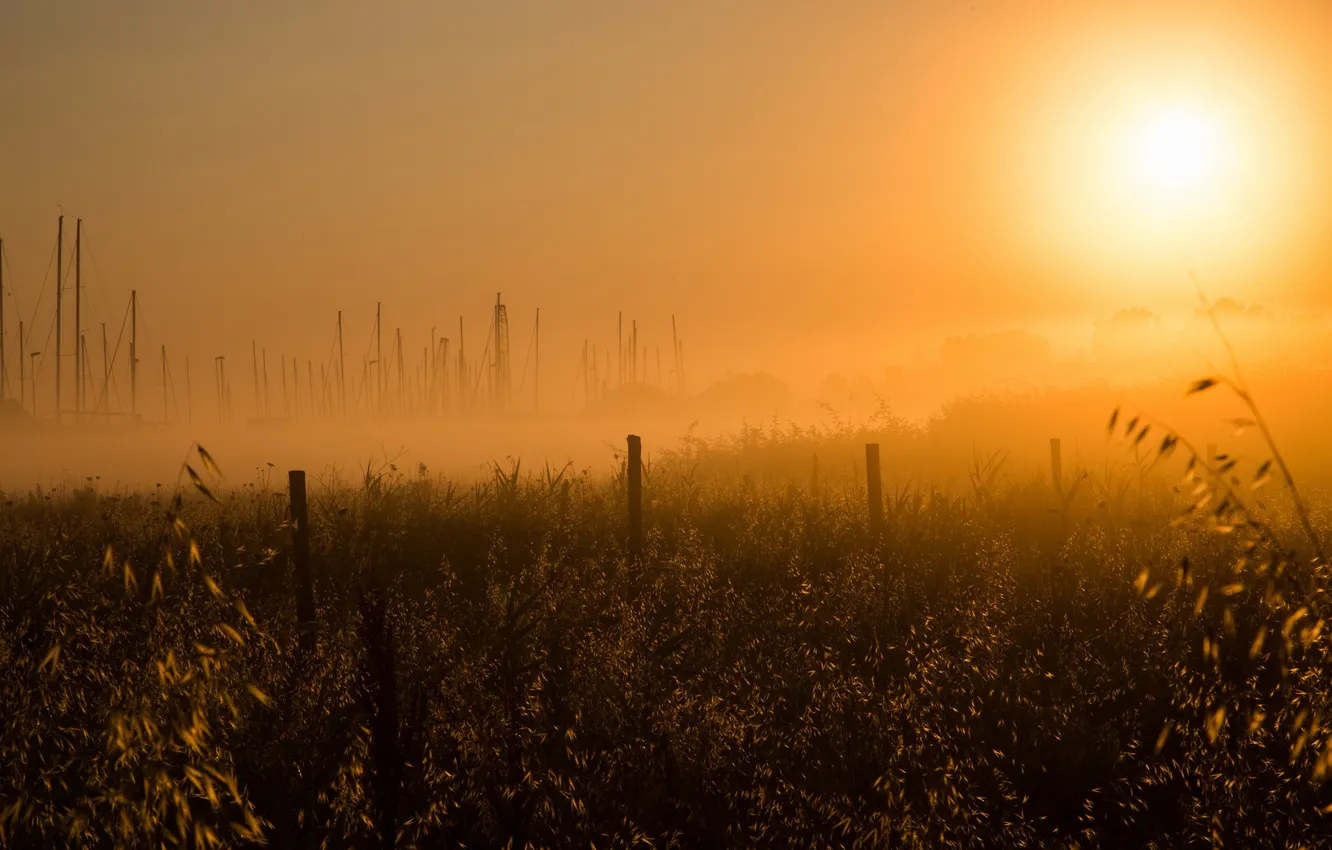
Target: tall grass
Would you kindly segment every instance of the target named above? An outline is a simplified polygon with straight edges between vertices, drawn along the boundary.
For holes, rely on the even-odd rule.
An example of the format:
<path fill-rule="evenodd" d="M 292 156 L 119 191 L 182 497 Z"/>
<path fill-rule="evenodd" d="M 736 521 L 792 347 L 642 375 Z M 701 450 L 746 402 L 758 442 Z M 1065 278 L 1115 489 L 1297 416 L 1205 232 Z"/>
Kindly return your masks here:
<path fill-rule="evenodd" d="M 1322 569 L 1293 561 L 1225 523 L 1171 522 L 1201 498 L 1145 453 L 1128 466 L 1069 472 L 1086 483 L 1067 501 L 1046 479 L 1008 471 L 998 459 L 977 455 L 970 487 L 949 493 L 912 481 L 889 489 L 882 536 L 867 534 L 863 477 L 826 463 L 812 494 L 808 435 L 767 436 L 766 449 L 803 457 L 796 473 L 730 474 L 745 445 L 690 444 L 656 459 L 645 478 L 645 556 L 625 558 L 623 476 L 499 467 L 491 480 L 470 486 L 369 466 L 354 487 L 330 474 L 311 483 L 311 542 L 321 625 L 314 653 L 300 658 L 284 495 L 267 486 L 221 487 L 208 467 L 166 497 L 70 492 L 11 496 L 0 510 L 0 685 L 10 700 L 0 722 L 0 841 L 12 846 L 270 845 L 284 847 L 860 845 L 865 846 L 1070 846 L 1317 845 L 1324 840 L 1329 729 Z M 1272 504 L 1261 515 L 1273 542 L 1301 534 L 1303 520 L 1290 503 Z"/>

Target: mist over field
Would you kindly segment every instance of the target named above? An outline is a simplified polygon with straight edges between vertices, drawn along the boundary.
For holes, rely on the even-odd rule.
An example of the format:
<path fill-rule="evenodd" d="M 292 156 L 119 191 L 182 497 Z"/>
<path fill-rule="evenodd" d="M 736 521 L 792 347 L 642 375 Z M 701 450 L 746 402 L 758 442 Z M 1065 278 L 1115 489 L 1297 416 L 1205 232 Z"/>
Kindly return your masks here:
<path fill-rule="evenodd" d="M 616 467 L 626 433 L 643 435 L 649 458 L 696 440 L 718 442 L 761 431 L 767 441 L 786 441 L 817 454 L 818 434 L 896 440 L 883 470 L 888 479 L 958 486 L 977 455 L 1010 454 L 1009 469 L 1034 470 L 1046 463 L 1048 438 L 1061 438 L 1070 461 L 1092 469 L 1128 463 L 1132 458 L 1106 437 L 1104 424 L 1111 411 L 1125 405 L 1190 436 L 1198 446 L 1219 445 L 1238 454 L 1261 453 L 1256 430 L 1234 423 L 1249 417 L 1233 398 L 1185 398 L 1184 391 L 1194 379 L 1214 374 L 1228 362 L 1223 343 L 1200 309 L 1176 324 L 1138 307 L 1095 322 L 1081 347 L 1061 352 L 1040 334 L 1018 330 L 948 336 L 931 356 L 902 364 L 833 363 L 820 378 L 801 380 L 795 368 L 725 374 L 697 390 L 658 385 L 655 374 L 638 381 L 606 379 L 601 387 L 576 385 L 571 395 L 547 391 L 539 399 L 511 394 L 509 411 L 495 412 L 489 404 L 490 381 L 481 381 L 470 407 L 444 399 L 434 410 L 342 413 L 330 387 L 314 407 L 293 392 L 286 415 L 262 416 L 262 397 L 229 402 L 229 422 L 220 422 L 217 394 L 184 398 L 172 387 L 164 418 L 160 385 L 141 391 L 142 422 L 136 427 L 116 415 L 87 413 L 82 424 L 59 429 L 10 405 L 4 428 L 25 450 L 7 454 L 0 476 L 5 489 L 96 486 L 112 490 L 175 485 L 181 476 L 181 460 L 195 441 L 207 447 L 226 467 L 228 485 L 241 487 L 297 467 L 327 479 L 355 482 L 368 470 L 390 467 L 465 480 L 484 479 L 517 461 L 534 470 L 549 465 L 606 473 Z M 1214 309 L 1286 451 L 1305 475 L 1322 481 L 1332 474 L 1321 425 L 1332 408 L 1332 328 L 1320 316 L 1282 316 L 1263 307 L 1222 299 Z M 268 409 L 283 405 L 270 385 Z"/>

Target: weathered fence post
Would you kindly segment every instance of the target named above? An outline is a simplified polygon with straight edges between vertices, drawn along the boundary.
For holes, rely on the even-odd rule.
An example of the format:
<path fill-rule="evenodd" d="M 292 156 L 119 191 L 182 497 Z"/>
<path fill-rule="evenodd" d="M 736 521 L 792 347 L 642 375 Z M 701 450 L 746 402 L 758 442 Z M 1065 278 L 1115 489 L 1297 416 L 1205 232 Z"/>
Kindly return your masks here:
<path fill-rule="evenodd" d="M 810 498 L 817 501 L 820 491 L 820 468 L 818 455 L 816 453 L 812 459 L 812 463 L 810 483 Z"/>
<path fill-rule="evenodd" d="M 879 445 L 875 443 L 866 443 L 866 450 L 867 494 L 868 499 L 869 529 L 872 535 L 877 535 L 882 531 L 883 515 L 883 508 L 882 485 L 880 468 Z"/>
<path fill-rule="evenodd" d="M 1063 495 L 1063 488 L 1062 459 L 1061 442 L 1059 438 L 1050 438 L 1050 449 L 1052 484 L 1055 493 L 1062 501 Z"/>
<path fill-rule="evenodd" d="M 629 552 L 635 557 L 642 553 L 642 454 L 641 437 L 632 434 L 627 437 L 628 447 L 627 467 L 629 538 Z"/>
<path fill-rule="evenodd" d="M 301 651 L 307 655 L 313 652 L 315 644 L 316 617 L 309 549 L 308 509 L 305 472 L 301 470 L 290 470 L 289 479 L 293 553 L 292 558 L 295 571 L 297 613 L 299 622 Z"/>

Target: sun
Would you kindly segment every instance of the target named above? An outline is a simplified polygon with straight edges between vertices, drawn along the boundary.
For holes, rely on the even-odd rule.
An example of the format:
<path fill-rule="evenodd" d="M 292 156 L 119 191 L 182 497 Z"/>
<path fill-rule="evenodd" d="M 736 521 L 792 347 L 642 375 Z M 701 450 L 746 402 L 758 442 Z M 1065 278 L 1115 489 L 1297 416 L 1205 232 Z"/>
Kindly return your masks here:
<path fill-rule="evenodd" d="M 1013 101 L 997 113 L 1005 122 L 994 174 L 1012 230 L 1008 244 L 1042 267 L 1088 278 L 1087 288 L 1107 287 L 1107 298 L 1118 298 L 1123 287 L 1146 294 L 1171 291 L 1188 269 L 1227 286 L 1266 286 L 1259 281 L 1313 279 L 1324 251 L 1316 236 L 1327 231 L 1329 165 L 1317 157 L 1332 132 L 1332 120 L 1306 106 L 1305 93 L 1318 91 L 1312 79 L 1240 44 L 1220 53 L 1176 54 L 1164 44 L 1158 60 L 1142 60 L 1141 46 L 1130 37 L 1122 49 L 1070 60 L 1064 75 L 1047 75 L 1033 67 L 1030 88 L 1014 87 Z"/>
<path fill-rule="evenodd" d="M 1221 153 L 1222 139 L 1217 123 L 1204 112 L 1185 108 L 1174 108 L 1155 113 L 1140 122 L 1133 137 L 1133 161 L 1138 177 L 1151 188 L 1164 192 L 1186 194 L 1204 188 L 1216 177 Z"/>

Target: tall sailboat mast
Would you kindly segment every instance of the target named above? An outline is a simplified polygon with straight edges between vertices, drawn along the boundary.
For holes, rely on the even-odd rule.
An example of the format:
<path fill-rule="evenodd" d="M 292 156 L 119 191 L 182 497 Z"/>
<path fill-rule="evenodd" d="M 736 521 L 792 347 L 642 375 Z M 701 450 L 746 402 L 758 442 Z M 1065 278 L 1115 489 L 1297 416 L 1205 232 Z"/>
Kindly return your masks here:
<path fill-rule="evenodd" d="M 137 408 L 137 366 L 138 362 L 137 333 L 137 290 L 131 290 L 131 330 L 130 353 L 130 384 L 131 406 L 131 421 L 137 423 L 138 419 Z"/>
<path fill-rule="evenodd" d="M 76 420 L 81 419 L 83 410 L 83 368 L 81 314 L 81 237 L 82 221 L 79 217 L 76 221 L 75 280 L 75 379 L 75 404 Z"/>
<path fill-rule="evenodd" d="M 340 407 L 343 418 L 346 418 L 345 367 L 345 359 L 343 333 L 342 311 L 339 309 L 337 330 L 339 363 L 338 368 L 338 383 L 340 399 Z"/>
<path fill-rule="evenodd" d="M 61 396 L 62 372 L 61 368 L 62 338 L 63 242 L 63 214 L 58 219 L 58 225 L 56 275 L 56 318 L 55 379 L 55 418 L 58 423 L 61 418 Z"/>
<path fill-rule="evenodd" d="M 8 397 L 7 375 L 4 344 L 5 336 L 4 307 L 4 282 L 3 273 L 4 261 L 3 238 L 0 238 L 0 402 Z M 20 350 L 20 363 L 22 358 Z"/>

